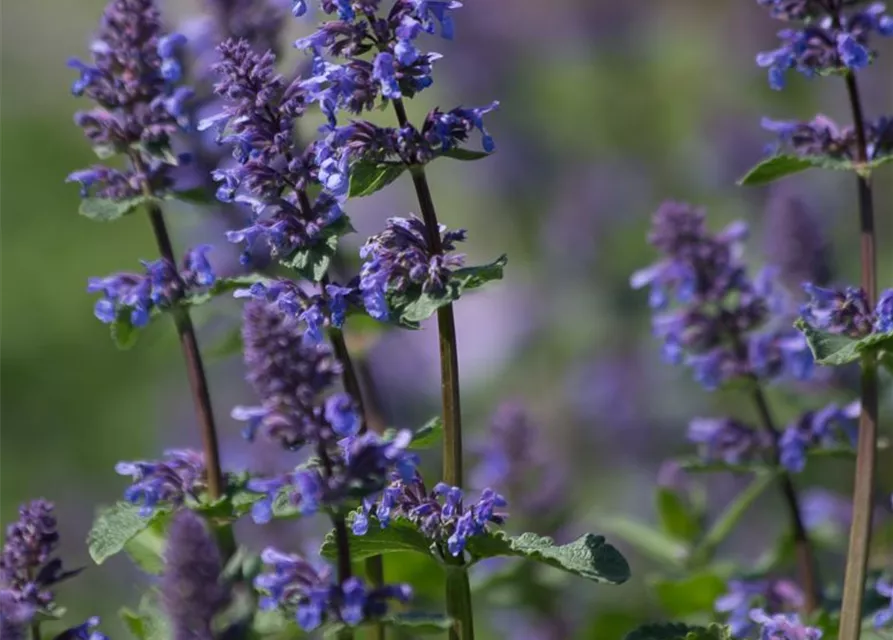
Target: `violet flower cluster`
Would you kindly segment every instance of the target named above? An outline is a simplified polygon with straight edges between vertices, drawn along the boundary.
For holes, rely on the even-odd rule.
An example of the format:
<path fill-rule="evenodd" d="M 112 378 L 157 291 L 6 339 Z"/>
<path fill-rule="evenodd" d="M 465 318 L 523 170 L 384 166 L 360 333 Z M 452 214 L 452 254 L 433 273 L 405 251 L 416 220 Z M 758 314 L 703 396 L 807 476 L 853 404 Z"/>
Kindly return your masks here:
<path fill-rule="evenodd" d="M 164 257 L 154 261 L 141 261 L 146 273 L 119 273 L 101 278 L 90 278 L 87 289 L 89 293 L 101 292 L 102 296 L 94 305 L 94 314 L 102 323 L 111 324 L 124 315 L 134 327 L 142 327 L 148 324 L 154 311 L 158 309 L 169 309 L 187 296 L 204 292 L 216 282 L 216 276 L 205 254 L 212 248 L 208 245 L 201 245 L 190 250 L 184 255 L 182 267 L 178 268 Z"/>
<path fill-rule="evenodd" d="M 400 294 L 415 289 L 422 293 L 437 297 L 446 295 L 453 272 L 464 265 L 464 255 L 452 253 L 455 249 L 455 243 L 466 240 L 466 230 L 449 231 L 444 225 L 440 225 L 439 251 L 435 250 L 427 234 L 425 223 L 414 215 L 409 218 L 389 217 L 385 230 L 369 238 L 359 253 L 365 260 L 360 273 L 359 287 L 366 311 L 373 318 L 383 321 L 389 319 L 388 293 Z"/>
<path fill-rule="evenodd" d="M 663 354 L 670 363 L 685 363 L 693 369 L 695 378 L 708 389 L 715 389 L 732 378 L 753 377 L 769 380 L 785 375 L 805 380 L 812 372 L 812 356 L 803 337 L 788 326 L 767 330 L 774 309 L 782 306 L 768 270 L 751 280 L 740 255 L 747 228 L 740 222 L 734 223 L 716 235 L 706 229 L 704 213 L 686 204 L 667 202 L 660 207 L 654 217 L 650 240 L 666 257 L 655 264 L 634 274 L 630 282 L 634 288 L 650 287 L 650 305 L 657 312 L 653 320 L 653 332 L 664 341 Z"/>
<path fill-rule="evenodd" d="M 875 309 L 870 308 L 865 291 L 858 287 L 848 287 L 842 290 L 823 288 L 808 283 L 804 287 L 811 300 L 801 308 L 801 317 L 811 327 L 827 333 L 846 336 L 855 339 L 861 339 L 873 333 L 888 333 L 893 331 L 893 289 L 889 289 L 881 293 Z"/>
<path fill-rule="evenodd" d="M 771 153 L 789 152 L 801 157 L 822 157 L 837 160 L 856 161 L 859 156 L 859 144 L 854 126 L 840 126 L 827 116 L 817 115 L 810 122 L 790 121 L 779 121 L 766 118 L 762 120 L 763 128 L 778 135 L 778 142 L 770 147 Z M 893 154 L 893 118 L 881 115 L 876 121 L 866 123 L 865 128 L 867 160 L 872 161 Z"/>
<path fill-rule="evenodd" d="M 768 579 L 746 580 L 735 579 L 728 582 L 728 590 L 724 595 L 717 599 L 714 605 L 716 611 L 727 615 L 727 623 L 734 638 L 747 638 L 756 627 L 756 621 L 750 614 L 758 605 L 763 613 L 776 614 L 795 611 L 802 607 L 804 599 L 803 591 L 792 581 L 785 579 Z"/>
<path fill-rule="evenodd" d="M 58 609 L 52 589 L 55 585 L 80 573 L 81 569 L 64 570 L 62 560 L 56 556 L 60 538 L 54 513 L 54 504 L 39 498 L 20 507 L 18 520 L 7 527 L 0 558 L 0 637 L 11 640 L 24 640 L 27 629 L 40 624 L 38 614 L 51 613 Z M 55 640 L 62 640 L 82 638 L 86 640 L 108 640 L 106 636 L 94 630 L 101 620 L 93 616 L 82 624 L 68 629 L 54 636 Z"/>
<path fill-rule="evenodd" d="M 445 547 L 449 554 L 455 557 L 461 556 L 470 537 L 486 534 L 489 524 L 502 525 L 508 514 L 498 510 L 508 505 L 504 497 L 491 489 L 484 489 L 476 503 L 465 506 L 463 491 L 457 487 L 451 487 L 442 482 L 436 484 L 432 490 L 428 491 L 421 476 L 417 473 L 408 481 L 404 475 L 395 473 L 389 486 L 385 489 L 377 502 L 366 501 L 355 517 L 352 531 L 357 535 L 364 535 L 369 531 L 371 513 L 381 528 L 387 528 L 393 518 L 404 518 L 415 524 L 428 538 Z"/>
<path fill-rule="evenodd" d="M 262 561 L 271 566 L 272 571 L 257 577 L 256 585 L 267 594 L 260 600 L 260 608 L 266 610 L 278 608 L 293 609 L 299 626 L 306 631 L 313 631 L 326 622 L 340 622 L 353 627 L 366 620 L 380 618 L 388 612 L 388 601 L 408 602 L 413 594 L 409 585 L 398 585 L 368 588 L 360 578 L 352 577 L 339 584 L 333 577 L 328 567 L 317 568 L 298 555 L 286 554 L 269 547 L 262 554 Z"/>
<path fill-rule="evenodd" d="M 893 17 L 887 14 L 885 4 L 874 1 L 864 8 L 854 7 L 856 3 L 815 0 L 796 1 L 786 0 L 757 0 L 759 4 L 768 7 L 773 17 L 786 22 L 799 23 L 778 33 L 782 44 L 779 48 L 759 54 L 756 59 L 758 66 L 768 69 L 770 87 L 777 90 L 784 88 L 786 71 L 793 69 L 808 77 L 857 70 L 867 67 L 875 56 L 869 41 L 873 35 L 893 36 Z"/>
<path fill-rule="evenodd" d="M 130 476 L 133 482 L 125 491 L 124 497 L 128 502 L 141 505 L 140 515 L 147 518 L 158 508 L 164 506 L 182 506 L 188 498 L 198 500 L 202 493 L 207 487 L 207 470 L 202 452 L 186 449 L 171 449 L 164 452 L 164 458 L 156 461 L 127 461 L 116 463 L 115 470 L 119 475 Z"/>
<path fill-rule="evenodd" d="M 189 161 L 187 157 L 177 157 L 171 153 L 172 137 L 188 124 L 186 105 L 192 94 L 191 89 L 179 85 L 182 70 L 178 55 L 186 39 L 178 34 L 164 34 L 159 13 L 153 0 L 114 0 L 106 8 L 100 28 L 90 47 L 92 63 L 70 60 L 69 65 L 79 71 L 80 77 L 72 86 L 72 93 L 92 99 L 98 107 L 76 114 L 75 121 L 84 131 L 100 158 L 120 154 L 129 157 L 130 165 L 127 169 L 115 169 L 100 165 L 72 173 L 67 180 L 82 184 L 82 196 L 94 195 L 101 198 L 117 200 L 139 197 L 148 192 L 154 195 L 164 195 L 172 186 L 171 165 Z"/>
<path fill-rule="evenodd" d="M 857 437 L 857 421 L 860 407 L 858 401 L 842 408 L 833 403 L 818 411 L 806 411 L 784 429 L 776 443 L 767 432 L 732 418 L 698 418 L 689 423 L 688 440 L 698 445 L 700 458 L 709 464 L 719 462 L 732 465 L 739 465 L 768 460 L 777 446 L 780 464 L 790 472 L 801 472 L 805 467 L 807 455 L 812 450 L 833 448 L 843 445 L 855 445 Z"/>

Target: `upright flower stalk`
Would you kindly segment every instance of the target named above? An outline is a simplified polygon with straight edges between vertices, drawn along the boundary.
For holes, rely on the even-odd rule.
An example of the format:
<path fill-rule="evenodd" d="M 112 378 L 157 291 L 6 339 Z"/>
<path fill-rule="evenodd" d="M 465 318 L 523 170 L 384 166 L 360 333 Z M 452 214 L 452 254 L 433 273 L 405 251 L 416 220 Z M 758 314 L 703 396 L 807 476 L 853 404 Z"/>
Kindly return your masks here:
<path fill-rule="evenodd" d="M 844 0 L 817 0 L 792 2 L 788 0 L 759 0 L 777 19 L 801 24 L 781 32 L 782 47 L 757 56 L 757 63 L 768 68 L 770 84 L 775 89 L 783 88 L 785 71 L 794 69 L 807 76 L 834 74 L 844 76 L 853 122 L 851 127 L 839 128 L 827 118 L 819 116 L 809 123 L 767 121 L 767 127 L 780 135 L 782 149 L 802 158 L 817 158 L 846 163 L 846 167 L 856 173 L 860 235 L 861 290 L 851 289 L 844 294 L 812 287 L 806 289 L 814 299 L 813 307 L 825 313 L 804 313 L 804 325 L 816 330 L 859 338 L 871 332 L 885 330 L 883 305 L 879 305 L 876 272 L 876 239 L 871 181 L 872 162 L 890 154 L 893 149 L 893 129 L 890 118 L 882 117 L 876 122 L 867 121 L 862 107 L 857 78 L 858 71 L 869 66 L 878 53 L 870 46 L 873 36 L 893 36 L 893 17 L 887 14 L 883 3 L 863 3 Z M 853 499 L 853 517 L 850 532 L 839 633 L 841 640 L 859 639 L 862 623 L 862 607 L 871 532 L 878 425 L 877 351 L 869 348 L 861 351 L 861 402 Z M 873 326 L 868 316 L 877 304 L 877 321 Z M 868 320 L 866 329 L 860 329 L 856 323 L 859 319 Z"/>
<path fill-rule="evenodd" d="M 187 253 L 185 271 L 176 270 L 176 259 L 159 201 L 174 192 L 173 167 L 189 161 L 187 156 L 176 157 L 171 150 L 173 136 L 189 125 L 186 105 L 193 91 L 178 84 L 183 74 L 178 57 L 185 40 L 180 34 L 163 34 L 159 12 L 152 0 L 113 0 L 107 7 L 99 30 L 91 46 L 92 65 L 75 60 L 69 64 L 81 73 L 71 89 L 75 95 L 89 97 L 98 107 L 77 114 L 76 119 L 100 157 L 123 153 L 130 163 L 124 171 L 98 166 L 72 173 L 68 180 L 81 182 L 87 215 L 98 207 L 116 209 L 119 216 L 143 205 L 147 211 L 162 260 L 147 264 L 148 276 L 140 280 L 128 274 L 91 281 L 90 290 L 103 292 L 104 296 L 97 304 L 96 316 L 115 327 L 121 318 L 132 327 L 147 324 L 154 309 L 166 309 L 173 313 L 200 428 L 207 474 L 207 491 L 211 501 L 222 497 L 224 489 L 217 434 L 206 375 L 190 315 L 182 300 L 195 287 L 209 287 L 216 280 L 202 250 Z M 232 540 L 226 544 L 232 552 Z"/>

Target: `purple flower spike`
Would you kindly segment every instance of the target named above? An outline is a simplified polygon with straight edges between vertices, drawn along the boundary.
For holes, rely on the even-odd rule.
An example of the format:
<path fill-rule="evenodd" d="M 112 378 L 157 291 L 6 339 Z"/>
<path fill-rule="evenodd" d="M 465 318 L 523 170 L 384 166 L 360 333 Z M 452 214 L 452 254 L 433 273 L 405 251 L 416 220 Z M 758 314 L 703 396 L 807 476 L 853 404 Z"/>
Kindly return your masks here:
<path fill-rule="evenodd" d="M 153 194 L 162 195 L 170 191 L 173 183 L 171 157 L 172 137 L 189 124 L 184 105 L 191 95 L 191 90 L 177 85 L 182 75 L 178 54 L 186 39 L 180 34 L 164 34 L 157 6 L 153 0 L 112 0 L 106 7 L 101 25 L 90 48 L 92 59 L 89 63 L 73 60 L 68 64 L 81 74 L 72 86 L 72 94 L 86 97 L 97 104 L 97 108 L 77 113 L 75 120 L 101 157 L 118 154 L 131 156 L 132 166 L 124 171 L 100 166 L 72 173 L 68 180 L 81 182 L 83 195 L 116 200 L 137 197 L 143 193 L 143 184 L 147 183 Z M 182 157 L 177 160 L 184 163 L 188 158 Z"/>
<path fill-rule="evenodd" d="M 114 468 L 119 475 L 128 475 L 132 477 L 133 483 L 125 492 L 124 496 L 126 500 L 135 504 L 141 504 L 140 515 L 147 517 L 151 515 L 157 507 L 169 505 L 178 506 L 182 505 L 188 496 L 196 500 L 207 487 L 206 469 L 203 456 L 201 452 L 185 449 L 173 449 L 165 452 L 162 461 L 148 461 L 120 462 Z"/>

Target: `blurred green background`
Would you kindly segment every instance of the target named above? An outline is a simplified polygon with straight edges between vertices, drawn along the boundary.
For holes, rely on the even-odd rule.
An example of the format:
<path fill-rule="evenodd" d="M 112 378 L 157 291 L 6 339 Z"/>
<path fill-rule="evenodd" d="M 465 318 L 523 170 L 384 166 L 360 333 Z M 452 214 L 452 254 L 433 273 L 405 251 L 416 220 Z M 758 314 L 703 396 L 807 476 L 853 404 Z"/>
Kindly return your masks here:
<path fill-rule="evenodd" d="M 650 214 L 666 196 L 707 205 L 714 229 L 739 216 L 756 230 L 750 250 L 755 266 L 766 260 L 761 232 L 768 204 L 780 193 L 771 189 L 741 190 L 733 182 L 759 158 L 769 137 L 759 129 L 760 117 L 808 118 L 818 111 L 848 121 L 842 81 L 811 82 L 792 76 L 788 91 L 773 93 L 752 60 L 758 51 L 774 47 L 774 24 L 752 0 L 686 1 L 555 0 L 507 5 L 470 0 L 457 16 L 457 40 L 430 45 L 444 55 L 434 88 L 411 108 L 417 118 L 432 105 L 479 105 L 499 98 L 502 108 L 488 120 L 500 151 L 482 164 L 438 163 L 431 182 L 441 216 L 449 225 L 469 228 L 469 257 L 486 261 L 506 251 L 510 259 L 505 280 L 459 304 L 460 353 L 469 430 L 481 430 L 500 399 L 519 396 L 527 402 L 574 478 L 570 500 L 577 534 L 614 512 L 652 519 L 651 494 L 661 459 L 688 450 L 683 436 L 689 417 L 721 411 L 750 416 L 733 393 L 706 395 L 685 373 L 662 364 L 650 334 L 646 299 L 628 288 L 628 274 L 654 259 L 645 239 Z M 2 440 L 0 444 L 0 515 L 9 522 L 21 501 L 41 495 L 57 502 L 67 563 L 91 564 L 82 543 L 96 505 L 117 500 L 127 482 L 113 474 L 115 461 L 157 456 L 164 447 L 195 442 L 184 372 L 171 327 L 154 327 L 132 351 L 118 352 L 92 313 L 93 299 L 84 293 L 87 277 L 132 268 L 156 252 L 147 222 L 136 216 L 107 226 L 77 216 L 77 187 L 63 182 L 69 172 L 95 161 L 71 116 L 84 105 L 70 96 L 69 56 L 83 56 L 103 5 L 98 0 L 60 1 L 6 1 L 2 20 Z M 436 343 L 430 329 L 410 336 L 388 336 L 371 351 L 372 368 L 381 382 L 384 408 L 395 423 L 416 423 L 436 411 Z M 781 193 L 801 197 L 833 243 L 835 281 L 858 279 L 855 187 L 847 175 L 805 173 L 785 183 Z M 631 553 L 635 578 L 621 589 L 585 586 L 590 628 L 578 637 L 617 638 L 643 615 L 660 616 L 643 591 L 648 561 Z M 59 593 L 79 615 L 98 613 L 108 620 L 107 632 L 121 637 L 114 614 L 119 604 L 133 604 L 139 579 L 124 559 L 94 569 Z M 251 397 L 241 385 L 241 362 L 233 358 L 210 363 L 217 414 L 227 437 L 225 456 L 235 467 L 253 463 L 228 414 L 232 405 Z M 387 215 L 404 215 L 416 207 L 408 184 L 402 180 L 390 191 L 356 203 L 348 210 L 361 234 L 375 230 Z M 882 287 L 893 286 L 893 192 L 888 172 L 877 180 Z M 862 76 L 870 115 L 893 106 L 893 48 L 882 42 L 882 60 Z M 773 497 L 753 519 L 758 535 L 743 534 L 728 551 L 745 560 L 781 527 Z M 179 245 L 219 233 L 211 211 L 176 210 L 171 215 Z M 833 461 L 804 475 L 830 487 L 847 489 L 850 463 Z M 206 340 L 237 322 L 236 308 L 223 302 L 201 320 Z M 800 404 L 787 389 L 773 392 L 779 414 L 790 418 Z M 200 10 L 195 4 L 168 2 L 165 11 L 171 25 Z M 802 402 L 811 407 L 832 399 L 826 390 Z M 718 502 L 738 484 L 717 482 Z M 311 24 L 290 19 L 293 34 L 306 32 Z M 838 389 L 832 398 L 848 400 L 852 395 Z"/>

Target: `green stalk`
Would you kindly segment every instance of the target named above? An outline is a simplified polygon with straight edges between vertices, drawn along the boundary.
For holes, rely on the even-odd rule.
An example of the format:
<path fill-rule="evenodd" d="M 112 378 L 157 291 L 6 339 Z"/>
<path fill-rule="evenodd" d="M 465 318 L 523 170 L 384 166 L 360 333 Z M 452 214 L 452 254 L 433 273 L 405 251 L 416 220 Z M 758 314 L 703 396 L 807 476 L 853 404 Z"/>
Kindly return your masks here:
<path fill-rule="evenodd" d="M 457 338 L 452 303 L 437 309 L 437 317 L 441 370 L 442 415 L 444 426 L 443 449 L 443 481 L 449 485 L 461 487 L 463 483 L 463 456 Z M 474 640 L 471 594 L 467 570 L 462 564 L 452 563 L 447 568 L 446 601 L 447 613 L 457 621 L 459 629 L 453 628 L 450 632 L 450 640 Z M 420 209 L 425 226 L 428 245 L 433 254 L 442 254 L 443 250 L 436 211 L 423 166 L 411 166 L 410 170 Z M 400 127 L 409 125 L 403 101 L 395 98 L 392 102 Z"/>
<path fill-rule="evenodd" d="M 878 429 L 878 397 L 877 362 L 874 354 L 866 353 L 861 359 L 861 403 L 853 495 L 853 517 L 850 533 L 844 583 L 839 634 L 840 640 L 858 640 L 861 632 L 863 600 L 870 546 L 874 496 L 874 479 L 876 471 L 876 445 Z M 877 298 L 874 210 L 871 185 L 868 177 L 857 174 L 857 186 L 860 229 L 861 285 L 867 295 L 869 307 L 874 308 Z M 857 142 L 857 163 L 866 163 L 868 159 L 864 116 L 856 76 L 851 72 L 846 75 L 846 85 L 852 112 Z"/>

